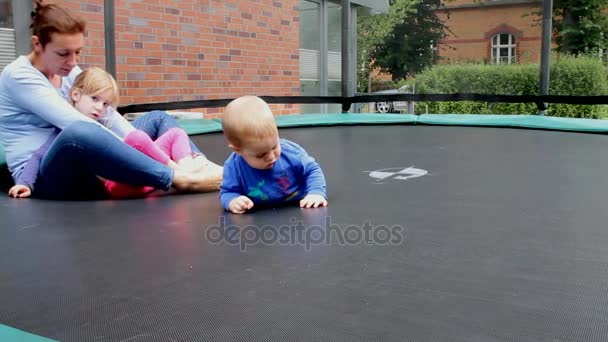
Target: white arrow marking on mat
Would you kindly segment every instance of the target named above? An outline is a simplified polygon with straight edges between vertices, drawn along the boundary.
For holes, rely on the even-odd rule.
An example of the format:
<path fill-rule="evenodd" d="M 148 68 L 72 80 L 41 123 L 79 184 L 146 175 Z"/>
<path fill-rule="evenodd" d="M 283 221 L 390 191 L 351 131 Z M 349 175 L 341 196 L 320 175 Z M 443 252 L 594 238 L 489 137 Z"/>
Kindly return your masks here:
<path fill-rule="evenodd" d="M 428 170 L 419 169 L 412 166 L 407 168 L 392 168 L 382 169 L 370 172 L 369 175 L 370 177 L 375 178 L 380 181 L 393 178 L 391 179 L 405 180 L 420 177 L 428 174 Z"/>

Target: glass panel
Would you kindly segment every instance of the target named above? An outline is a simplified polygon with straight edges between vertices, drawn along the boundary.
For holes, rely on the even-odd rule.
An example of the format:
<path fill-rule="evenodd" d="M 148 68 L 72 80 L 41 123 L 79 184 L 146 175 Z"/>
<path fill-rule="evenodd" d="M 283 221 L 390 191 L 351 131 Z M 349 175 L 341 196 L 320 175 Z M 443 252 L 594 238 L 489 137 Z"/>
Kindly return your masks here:
<path fill-rule="evenodd" d="M 342 61 L 341 50 L 342 28 L 342 7 L 338 4 L 328 2 L 327 6 L 328 30 L 328 59 L 327 63 L 328 67 L 328 73 L 327 77 L 328 85 L 327 96 L 341 96 L 342 92 L 341 85 L 341 67 Z M 341 104 L 327 104 L 326 107 L 328 113 L 340 113 L 342 109 Z"/>
<path fill-rule="evenodd" d="M 320 50 L 320 32 L 321 28 L 320 21 L 320 5 L 318 2 L 306 0 L 301 0 L 299 8 L 300 20 L 300 48 L 305 49 L 316 50 Z"/>
<path fill-rule="evenodd" d="M 514 35 L 510 35 L 510 43 L 511 45 L 515 45 L 516 43 L 516 37 Z"/>
<path fill-rule="evenodd" d="M 341 6 L 333 3 L 328 3 L 327 7 L 328 9 L 327 17 L 328 19 L 328 51 L 341 52 L 341 21 L 342 19 Z"/>
<path fill-rule="evenodd" d="M 508 57 L 509 49 L 510 48 L 500 48 L 500 57 Z"/>
<path fill-rule="evenodd" d="M 301 80 L 300 83 L 301 83 L 300 92 L 302 96 L 319 96 L 319 80 L 314 81 L 308 80 Z M 321 104 L 300 104 L 301 113 L 321 113 Z"/>
<path fill-rule="evenodd" d="M 508 45 L 509 43 L 509 35 L 507 34 L 501 34 L 500 37 L 500 44 L 503 45 Z"/>
<path fill-rule="evenodd" d="M 11 0 L 0 0 L 0 28 L 14 28 L 13 25 L 13 20 Z"/>
<path fill-rule="evenodd" d="M 496 36 L 493 36 L 492 41 L 492 43 L 494 46 L 497 45 L 498 41 L 498 35 L 494 35 Z"/>
<path fill-rule="evenodd" d="M 342 13 L 340 4 L 323 1 L 300 0 L 300 71 L 301 96 L 315 96 L 322 95 L 341 96 L 341 38 L 342 30 L 341 23 Z M 341 112 L 341 105 L 324 104 L 320 105 L 312 104 L 302 104 L 300 108 L 303 113 Z M 312 70 L 318 57 L 327 55 L 327 60 L 322 58 L 318 63 L 323 63 L 327 72 L 322 74 L 317 70 Z M 321 11 L 327 9 L 327 36 L 323 36 L 321 17 Z M 325 39 L 328 50 L 326 54 L 321 51 L 321 39 Z M 327 91 L 320 86 L 327 81 Z"/>
<path fill-rule="evenodd" d="M 341 85 L 341 81 L 331 81 L 331 79 L 328 83 L 328 96 L 341 96 L 342 92 Z M 341 104 L 328 104 L 327 107 L 327 112 L 330 113 L 341 113 L 342 109 L 342 108 Z M 351 108 L 352 110 L 352 105 Z"/>
<path fill-rule="evenodd" d="M 320 14 L 321 8 L 320 4 L 316 1 L 301 0 L 299 8 L 300 22 L 300 68 L 305 67 L 307 72 L 301 72 L 299 77 L 306 77 L 300 80 L 300 95 L 305 96 L 320 96 L 320 84 L 318 72 L 319 68 L 318 65 L 319 61 L 318 59 L 321 42 L 321 33 Z M 301 113 L 321 113 L 321 105 L 317 104 L 300 104 Z M 303 48 L 310 51 L 302 51 Z"/>

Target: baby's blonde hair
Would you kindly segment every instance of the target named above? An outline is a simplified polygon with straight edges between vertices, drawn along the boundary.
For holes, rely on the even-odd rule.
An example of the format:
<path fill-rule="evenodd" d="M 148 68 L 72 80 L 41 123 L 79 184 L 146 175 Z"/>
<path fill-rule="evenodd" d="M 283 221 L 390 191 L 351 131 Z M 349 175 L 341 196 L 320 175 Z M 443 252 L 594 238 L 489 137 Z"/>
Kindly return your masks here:
<path fill-rule="evenodd" d="M 72 86 L 72 90 L 77 89 L 87 95 L 97 95 L 106 91 L 110 90 L 112 94 L 112 99 L 107 99 L 112 101 L 112 106 L 116 107 L 119 102 L 119 89 L 117 83 L 113 77 L 103 69 L 96 67 L 91 67 L 81 72 L 76 78 Z"/>
<path fill-rule="evenodd" d="M 263 138 L 279 134 L 273 114 L 267 103 L 257 96 L 246 95 L 238 98 L 232 101 L 226 106 L 222 119 L 222 126 L 224 134 L 229 143 L 238 148 L 242 147 L 243 143 L 255 139 Z"/>

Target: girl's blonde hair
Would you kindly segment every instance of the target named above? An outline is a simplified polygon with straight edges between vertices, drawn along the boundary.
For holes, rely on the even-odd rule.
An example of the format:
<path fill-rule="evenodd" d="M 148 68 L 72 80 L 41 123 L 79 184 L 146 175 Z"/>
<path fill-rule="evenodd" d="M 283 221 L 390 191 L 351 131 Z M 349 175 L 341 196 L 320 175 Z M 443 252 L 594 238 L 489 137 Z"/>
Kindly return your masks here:
<path fill-rule="evenodd" d="M 87 95 L 96 95 L 110 90 L 112 95 L 112 99 L 107 99 L 112 101 L 112 106 L 117 108 L 119 101 L 119 89 L 116 81 L 111 75 L 102 69 L 97 67 L 91 67 L 81 72 L 76 78 L 72 87 L 72 90 L 77 89 Z"/>
<path fill-rule="evenodd" d="M 222 119 L 222 127 L 226 140 L 236 148 L 242 148 L 243 144 L 254 139 L 264 138 L 278 134 L 278 130 L 276 124 L 273 113 L 267 103 L 257 96 L 246 95 L 238 98 L 230 102 L 225 109 Z"/>

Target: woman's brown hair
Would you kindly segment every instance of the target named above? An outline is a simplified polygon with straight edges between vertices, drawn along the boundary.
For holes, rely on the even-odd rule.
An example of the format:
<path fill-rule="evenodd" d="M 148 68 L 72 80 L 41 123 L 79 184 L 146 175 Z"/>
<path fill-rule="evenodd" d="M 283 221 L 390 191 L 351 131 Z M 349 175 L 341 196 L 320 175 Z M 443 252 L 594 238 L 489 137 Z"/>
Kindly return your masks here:
<path fill-rule="evenodd" d="M 84 33 L 86 26 L 86 22 L 81 18 L 72 14 L 66 9 L 59 5 L 45 2 L 44 0 L 36 0 L 35 9 L 31 14 L 32 18 L 32 22 L 30 26 L 32 30 L 32 35 L 37 36 L 42 46 L 45 47 L 51 40 L 51 36 L 53 33 L 64 34 L 69 34 Z"/>

